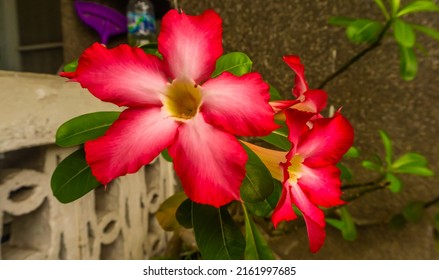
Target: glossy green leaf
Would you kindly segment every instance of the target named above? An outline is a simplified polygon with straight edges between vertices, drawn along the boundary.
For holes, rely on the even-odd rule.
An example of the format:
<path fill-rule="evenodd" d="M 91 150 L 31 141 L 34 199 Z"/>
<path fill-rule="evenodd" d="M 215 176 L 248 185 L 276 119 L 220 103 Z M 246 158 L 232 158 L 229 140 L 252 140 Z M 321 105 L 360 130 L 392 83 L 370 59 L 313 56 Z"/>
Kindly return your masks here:
<path fill-rule="evenodd" d="M 278 148 L 279 148 L 284 151 L 289 151 L 291 148 L 291 143 L 288 139 L 288 138 L 283 135 L 283 134 L 276 131 L 273 131 L 272 133 L 266 136 L 258 137 L 259 139 L 263 140 L 268 143 L 269 143 Z"/>
<path fill-rule="evenodd" d="M 400 6 L 400 0 L 391 0 L 390 3 L 391 3 L 391 7 L 392 17 L 396 15 L 398 13 Z"/>
<path fill-rule="evenodd" d="M 392 143 L 390 138 L 386 132 L 382 130 L 380 130 L 379 133 L 380 133 L 380 137 L 384 146 L 385 150 L 385 158 L 387 166 L 390 167 L 392 162 L 393 152 Z"/>
<path fill-rule="evenodd" d="M 382 167 L 382 166 L 376 163 L 369 160 L 366 160 L 362 161 L 362 166 L 367 169 L 376 171 L 380 171 Z"/>
<path fill-rule="evenodd" d="M 360 152 L 359 152 L 358 148 L 357 148 L 353 146 L 351 147 L 350 147 L 348 151 L 345 153 L 344 157 L 347 158 L 358 158 L 360 156 Z"/>
<path fill-rule="evenodd" d="M 274 188 L 272 193 L 268 198 L 263 201 L 254 203 L 251 203 L 245 202 L 246 207 L 250 213 L 251 213 L 257 216 L 264 217 L 270 217 L 278 202 L 280 198 L 282 189 L 281 183 L 278 181 L 273 179 L 274 184 Z"/>
<path fill-rule="evenodd" d="M 176 220 L 177 220 L 179 224 L 185 228 L 192 228 L 192 201 L 189 199 L 185 199 L 180 205 L 177 209 L 176 212 Z"/>
<path fill-rule="evenodd" d="M 143 45 L 140 47 L 145 53 L 154 55 L 160 58 L 161 59 L 163 58 L 161 54 L 159 53 L 158 48 L 158 44 L 156 43 L 151 43 Z"/>
<path fill-rule="evenodd" d="M 382 29 L 382 24 L 376 21 L 367 19 L 357 19 L 346 28 L 346 34 L 349 40 L 354 43 L 363 43 L 372 42 L 376 40 L 379 34 Z"/>
<path fill-rule="evenodd" d="M 411 166 L 407 166 L 405 167 L 401 167 L 394 171 L 396 173 L 411 174 L 421 176 L 434 176 L 434 172 L 428 168 L 427 167 Z"/>
<path fill-rule="evenodd" d="M 434 2 L 426 0 L 420 0 L 418 1 L 414 1 L 401 8 L 399 12 L 397 13 L 397 17 L 399 17 L 407 14 L 421 12 L 438 12 L 439 8 Z"/>
<path fill-rule="evenodd" d="M 207 205 L 192 203 L 192 222 L 196 241 L 201 254 L 202 258 L 208 260 L 222 260 L 241 259 L 245 250 L 245 240 L 239 227 L 234 222 L 228 212 L 226 207 L 217 208 Z"/>
<path fill-rule="evenodd" d="M 164 149 L 161 153 L 161 154 L 165 160 L 169 162 L 173 162 L 173 160 L 171 156 L 169 154 L 168 149 Z"/>
<path fill-rule="evenodd" d="M 63 67 L 63 71 L 66 72 L 75 72 L 78 65 L 78 60 L 75 60 L 67 64 Z"/>
<path fill-rule="evenodd" d="M 406 220 L 412 222 L 419 222 L 424 212 L 424 203 L 422 202 L 412 202 L 405 207 L 402 213 Z"/>
<path fill-rule="evenodd" d="M 244 214 L 245 220 L 245 237 L 246 245 L 244 254 L 244 258 L 248 260 L 275 260 L 271 250 L 263 236 L 259 231 L 257 227 L 253 222 L 246 209 L 245 205 L 243 205 Z"/>
<path fill-rule="evenodd" d="M 394 22 L 394 37 L 397 42 L 401 45 L 409 48 L 414 46 L 416 41 L 416 35 L 411 25 L 399 19 L 395 19 Z"/>
<path fill-rule="evenodd" d="M 96 112 L 79 116 L 72 119 L 66 122 L 59 127 L 56 133 L 56 144 L 62 147 L 66 147 L 79 145 L 89 140 L 92 140 L 102 136 L 111 125 L 119 116 L 121 112 Z"/>
<path fill-rule="evenodd" d="M 429 163 L 428 162 L 425 157 L 420 154 L 416 153 L 406 153 L 395 161 L 394 161 L 392 165 L 392 169 L 397 169 L 403 167 L 416 167 L 425 166 Z"/>
<path fill-rule="evenodd" d="M 348 26 L 356 20 L 355 18 L 346 17 L 342 16 L 332 16 L 328 21 L 329 24 L 346 27 Z"/>
<path fill-rule="evenodd" d="M 85 153 L 83 149 L 79 149 L 71 154 L 59 163 L 52 175 L 51 182 L 51 188 L 54 196 L 62 203 L 69 203 L 81 197 L 101 185 L 92 174 L 90 168 L 85 159 Z"/>
<path fill-rule="evenodd" d="M 328 224 L 332 226 L 341 231 L 342 231 L 345 226 L 344 222 L 340 220 L 331 218 L 327 218 L 325 219 Z"/>
<path fill-rule="evenodd" d="M 408 48 L 401 45 L 400 46 L 400 72 L 403 79 L 407 81 L 410 81 L 414 79 L 417 73 L 418 69 L 418 65 L 415 53 L 413 48 Z"/>
<path fill-rule="evenodd" d="M 241 197 L 243 201 L 252 203 L 264 201 L 273 191 L 273 180 L 270 172 L 264 164 L 254 152 L 249 148 L 245 144 L 243 146 L 248 156 L 248 159 L 246 165 L 246 174 L 242 184 L 240 190 Z"/>
<path fill-rule="evenodd" d="M 162 228 L 166 231 L 173 231 L 181 227 L 176 218 L 176 212 L 178 208 L 187 198 L 186 194 L 183 192 L 178 192 L 173 195 L 167 198 L 159 207 L 155 215 L 158 222 Z"/>
<path fill-rule="evenodd" d="M 356 239 L 357 237 L 357 233 L 355 224 L 347 208 L 348 207 L 341 207 L 340 210 L 339 208 L 340 212 L 341 220 L 343 221 L 344 225 L 342 232 L 343 237 L 345 240 L 352 241 Z"/>
<path fill-rule="evenodd" d="M 439 41 L 439 31 L 433 28 L 427 27 L 425 26 L 412 24 L 412 27 L 417 30 L 420 31 L 430 37 L 438 41 Z"/>
<path fill-rule="evenodd" d="M 388 12 L 387 9 L 382 1 L 383 0 L 374 0 L 374 1 L 380 9 L 386 19 L 389 19 L 390 17 Z"/>
<path fill-rule="evenodd" d="M 391 173 L 386 173 L 386 179 L 389 183 L 388 188 L 389 188 L 391 192 L 396 193 L 400 192 L 402 189 L 402 183 L 396 176 Z"/>
<path fill-rule="evenodd" d="M 224 55 L 219 58 L 216 63 L 216 67 L 212 75 L 211 74 L 212 78 L 219 76 L 222 72 L 229 72 L 237 76 L 241 76 L 245 74 L 250 72 L 252 67 L 252 62 L 250 58 L 244 53 L 238 52 L 233 52 Z"/>
<path fill-rule="evenodd" d="M 282 98 L 279 92 L 276 88 L 271 85 L 270 86 L 269 92 L 270 94 L 270 101 L 274 101 L 281 100 Z"/>

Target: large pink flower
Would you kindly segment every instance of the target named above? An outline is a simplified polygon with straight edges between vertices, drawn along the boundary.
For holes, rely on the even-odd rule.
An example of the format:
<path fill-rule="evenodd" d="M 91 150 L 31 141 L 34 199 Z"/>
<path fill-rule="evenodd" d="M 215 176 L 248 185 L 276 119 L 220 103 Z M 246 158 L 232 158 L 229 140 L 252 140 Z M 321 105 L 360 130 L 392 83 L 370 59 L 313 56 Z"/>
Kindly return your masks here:
<path fill-rule="evenodd" d="M 218 207 L 239 198 L 239 189 L 245 174 L 246 153 L 233 135 L 252 136 L 266 135 L 278 127 L 274 122 L 274 111 L 268 103 L 269 97 L 268 86 L 258 73 L 251 73 L 238 77 L 226 71 L 214 79 L 210 77 L 215 67 L 216 60 L 222 55 L 222 24 L 220 16 L 210 10 L 199 16 L 190 16 L 172 9 L 163 19 L 158 42 L 158 50 L 164 56 L 162 60 L 139 49 L 123 45 L 110 50 L 97 43 L 86 50 L 80 58 L 76 72 L 60 74 L 77 82 L 101 100 L 128 107 L 102 137 L 85 143 L 86 159 L 91 168 L 93 175 L 104 185 L 119 176 L 134 172 L 158 156 L 163 149 L 167 148 L 174 161 L 174 168 L 181 179 L 184 190 L 192 201 Z"/>
<path fill-rule="evenodd" d="M 316 113 L 306 112 L 291 108 L 284 111 L 289 132 L 288 138 L 292 145 L 290 152 L 274 151 L 246 143 L 261 159 L 269 169 L 274 178 L 282 182 L 282 192 L 281 197 L 272 215 L 272 222 L 276 226 L 282 221 L 288 221 L 297 218 L 293 208 L 294 204 L 301 212 L 306 222 L 311 252 L 317 252 L 323 244 L 325 237 L 325 225 L 324 212 L 318 207 L 333 207 L 344 203 L 340 198 L 341 194 L 340 185 L 340 172 L 335 165 L 353 143 L 353 129 L 349 122 L 338 112 L 331 118 L 319 118 L 311 120 Z M 311 121 L 311 129 L 309 125 Z"/>

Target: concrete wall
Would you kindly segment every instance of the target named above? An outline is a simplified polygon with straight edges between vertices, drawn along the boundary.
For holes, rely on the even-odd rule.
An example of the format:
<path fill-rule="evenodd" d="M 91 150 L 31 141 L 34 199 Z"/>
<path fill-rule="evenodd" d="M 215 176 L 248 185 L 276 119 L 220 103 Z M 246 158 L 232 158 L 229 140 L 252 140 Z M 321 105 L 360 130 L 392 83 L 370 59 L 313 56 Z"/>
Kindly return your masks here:
<path fill-rule="evenodd" d="M 261 72 L 266 79 L 285 94 L 289 96 L 292 84 L 293 74 L 280 58 L 287 54 L 298 54 L 305 65 L 307 79 L 311 87 L 317 87 L 322 80 L 358 52 L 365 46 L 356 46 L 348 42 L 342 29 L 328 25 L 327 21 L 330 16 L 337 15 L 383 19 L 373 1 L 359 0 L 350 1 L 344 0 L 318 1 L 292 0 L 207 0 L 203 1 L 180 1 L 184 11 L 189 14 L 198 14 L 211 7 L 223 17 L 225 51 L 243 51 L 251 57 L 254 63 L 254 70 Z M 424 36 L 419 36 L 418 41 L 430 52 L 428 57 L 419 55 L 419 75 L 413 82 L 404 82 L 399 76 L 398 50 L 392 38 L 385 38 L 383 45 L 351 67 L 348 72 L 340 76 L 326 87 L 330 103 L 337 107 L 343 106 L 343 114 L 351 120 L 356 132 L 355 144 L 366 155 L 382 151 L 378 130 L 384 128 L 394 140 L 395 153 L 400 154 L 406 151 L 417 151 L 428 158 L 435 173 L 439 175 L 439 146 L 437 142 L 439 134 L 439 111 L 437 107 L 439 96 L 439 43 Z M 431 216 L 427 215 L 419 224 L 412 224 L 400 231 L 391 230 L 385 223 L 394 214 L 400 211 L 409 201 L 418 200 L 427 201 L 439 195 L 439 179 L 404 176 L 405 188 L 401 194 L 392 194 L 388 191 L 380 191 L 366 196 L 349 205 L 354 217 L 360 225 L 357 242 L 343 241 L 338 232 L 328 227 L 327 242 L 321 251 L 314 255 L 308 253 L 305 231 L 302 227 L 285 237 L 277 237 L 273 243 L 280 255 L 287 258 L 334 259 L 418 259 L 439 258 L 434 246 Z M 426 24 L 431 27 L 439 28 L 439 15 L 424 12 L 421 16 L 408 16 L 411 22 Z M 356 176 L 363 181 L 371 177 L 363 173 Z M 429 210 L 429 214 L 437 212 L 438 208 Z"/>

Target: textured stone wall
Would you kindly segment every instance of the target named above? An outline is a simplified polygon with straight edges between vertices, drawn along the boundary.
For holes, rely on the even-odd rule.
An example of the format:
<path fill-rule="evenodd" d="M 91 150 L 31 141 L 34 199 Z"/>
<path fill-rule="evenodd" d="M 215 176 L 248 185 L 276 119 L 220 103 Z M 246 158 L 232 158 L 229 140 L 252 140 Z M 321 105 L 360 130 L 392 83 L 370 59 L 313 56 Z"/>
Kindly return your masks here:
<path fill-rule="evenodd" d="M 290 95 L 294 74 L 282 61 L 282 55 L 297 54 L 302 58 L 310 87 L 316 87 L 327 76 L 358 52 L 365 46 L 356 46 L 348 42 L 342 29 L 327 25 L 328 18 L 333 15 L 340 15 L 381 19 L 382 15 L 371 0 L 318 0 L 314 1 L 296 0 L 206 0 L 202 1 L 178 1 L 187 14 L 198 14 L 211 7 L 223 17 L 225 51 L 244 51 L 251 57 L 254 63 L 254 70 L 261 72 L 266 79 L 286 95 Z M 383 151 L 377 130 L 384 128 L 394 140 L 395 153 L 400 154 L 406 151 L 415 151 L 423 154 L 428 158 L 435 173 L 439 175 L 439 146 L 437 142 L 439 134 L 439 111 L 437 107 L 439 96 L 439 43 L 427 37 L 419 35 L 418 41 L 429 51 L 429 56 L 419 55 L 419 75 L 413 82 L 404 82 L 399 76 L 398 50 L 391 38 L 385 38 L 381 46 L 354 65 L 325 88 L 330 95 L 329 102 L 336 107 L 343 106 L 343 114 L 351 120 L 356 132 L 355 144 L 366 155 Z M 353 202 L 349 208 L 359 225 L 359 235 L 357 241 L 349 242 L 342 240 L 338 232 L 328 227 L 327 243 L 318 254 L 313 255 L 308 252 L 304 227 L 300 228 L 287 237 L 276 238 L 273 243 L 280 255 L 285 258 L 328 259 L 426 259 L 439 257 L 434 248 L 431 215 L 439 209 L 431 209 L 419 224 L 411 224 L 401 231 L 390 230 L 386 223 L 392 215 L 400 211 L 410 201 L 416 200 L 427 201 L 439 195 L 439 179 L 402 176 L 405 183 L 404 192 L 395 195 L 387 191 L 376 192 Z M 420 15 L 406 17 L 412 21 L 439 28 L 439 14 L 424 13 Z M 357 179 L 368 179 L 365 173 L 357 170 Z"/>

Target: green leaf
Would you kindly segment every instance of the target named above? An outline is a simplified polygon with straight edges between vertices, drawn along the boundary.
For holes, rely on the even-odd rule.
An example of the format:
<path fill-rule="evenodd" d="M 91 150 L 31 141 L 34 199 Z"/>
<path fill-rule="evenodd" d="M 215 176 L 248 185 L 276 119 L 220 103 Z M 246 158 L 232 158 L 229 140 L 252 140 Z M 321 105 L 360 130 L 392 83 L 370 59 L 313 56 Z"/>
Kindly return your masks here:
<path fill-rule="evenodd" d="M 158 44 L 156 43 L 151 43 L 143 45 L 140 47 L 145 53 L 154 55 L 160 58 L 161 59 L 163 58 L 161 54 L 159 53 L 158 48 Z"/>
<path fill-rule="evenodd" d="M 385 18 L 388 19 L 390 18 L 389 14 L 383 2 L 381 1 L 383 0 L 374 0 L 374 1 L 380 9 L 382 12 Z"/>
<path fill-rule="evenodd" d="M 411 25 L 399 19 L 395 19 L 394 22 L 394 37 L 397 42 L 401 45 L 410 48 L 414 46 L 416 41 L 416 35 Z"/>
<path fill-rule="evenodd" d="M 218 76 L 224 72 L 229 72 L 237 76 L 241 76 L 251 71 L 252 66 L 252 62 L 248 56 L 244 53 L 238 52 L 233 52 L 224 55 L 219 58 L 216 63 L 216 67 L 211 77 L 214 78 Z"/>
<path fill-rule="evenodd" d="M 417 30 L 422 32 L 428 36 L 429 36 L 435 40 L 439 41 L 439 31 L 433 28 L 427 27 L 425 26 L 412 24 L 412 27 Z"/>
<path fill-rule="evenodd" d="M 385 158 L 387 166 L 390 167 L 392 162 L 393 152 L 392 143 L 390 138 L 386 132 L 382 130 L 379 131 L 381 139 L 385 149 Z"/>
<path fill-rule="evenodd" d="M 376 40 L 379 34 L 382 29 L 382 24 L 376 21 L 367 19 L 357 19 L 346 28 L 346 34 L 349 40 L 354 43 L 363 43 L 372 42 Z"/>
<path fill-rule="evenodd" d="M 96 112 L 79 116 L 72 119 L 66 122 L 59 127 L 56 133 L 56 144 L 62 147 L 66 147 L 79 145 L 89 140 L 95 139 L 104 134 L 109 127 L 119 116 L 121 112 Z"/>
<path fill-rule="evenodd" d="M 419 1 L 415 1 L 411 3 L 400 9 L 396 16 L 399 17 L 407 14 L 419 12 L 437 12 L 439 11 L 439 7 L 433 2 L 431 1 L 421 0 Z"/>
<path fill-rule="evenodd" d="M 157 220 L 161 227 L 166 231 L 173 231 L 181 227 L 176 218 L 176 212 L 178 208 L 187 198 L 186 194 L 183 192 L 178 192 L 173 195 L 167 198 L 160 206 L 155 215 L 156 215 Z"/>
<path fill-rule="evenodd" d="M 173 160 L 171 156 L 169 154 L 168 149 L 164 149 L 161 153 L 161 154 L 165 160 L 169 162 L 173 162 Z"/>
<path fill-rule="evenodd" d="M 243 205 L 245 221 L 245 238 L 246 244 L 245 248 L 244 257 L 247 260 L 275 260 L 271 250 L 263 236 L 259 231 L 257 227 L 253 222 L 246 209 L 245 205 Z"/>
<path fill-rule="evenodd" d="M 344 157 L 347 158 L 358 158 L 360 156 L 360 152 L 359 152 L 358 148 L 357 148 L 353 146 L 351 147 L 350 147 L 348 151 L 345 153 Z"/>
<path fill-rule="evenodd" d="M 269 217 L 274 209 L 276 207 L 281 195 L 282 187 L 280 182 L 276 180 L 273 179 L 274 184 L 274 188 L 272 193 L 268 198 L 261 202 L 252 203 L 246 202 L 245 203 L 246 207 L 248 211 L 257 216 L 264 217 Z"/>
<path fill-rule="evenodd" d="M 425 166 L 429 163 L 428 162 L 425 157 L 420 154 L 416 153 L 406 153 L 399 158 L 395 161 L 394 161 L 391 168 L 397 170 L 398 168 L 405 167 L 414 167 Z"/>
<path fill-rule="evenodd" d="M 407 221 L 402 214 L 397 214 L 392 217 L 389 223 L 389 225 L 392 229 L 399 230 L 404 228 L 406 224 Z"/>
<path fill-rule="evenodd" d="M 196 241 L 201 254 L 202 258 L 208 260 L 222 260 L 241 259 L 244 253 L 245 247 L 245 240 L 239 228 L 234 222 L 228 212 L 226 207 L 217 208 L 207 205 L 192 203 L 192 222 Z"/>
<path fill-rule="evenodd" d="M 356 20 L 355 18 L 346 17 L 342 16 L 332 16 L 328 21 L 329 24 L 346 27 L 348 26 Z"/>
<path fill-rule="evenodd" d="M 340 177 L 342 180 L 351 181 L 353 179 L 353 175 L 351 170 L 345 165 L 341 163 L 338 163 L 337 166 L 341 172 Z"/>
<path fill-rule="evenodd" d="M 92 174 L 90 168 L 85 159 L 85 153 L 83 149 L 79 149 L 71 154 L 59 163 L 52 175 L 51 180 L 51 188 L 54 196 L 62 203 L 69 203 L 81 197 L 101 185 Z"/>
<path fill-rule="evenodd" d="M 243 146 L 248 156 L 248 159 L 246 165 L 246 174 L 242 184 L 240 190 L 241 197 L 243 201 L 252 203 L 264 201 L 273 191 L 273 180 L 270 172 L 264 164 L 254 152 L 249 148 L 245 144 Z"/>
<path fill-rule="evenodd" d="M 369 160 L 365 160 L 363 161 L 362 162 L 362 166 L 367 169 L 376 171 L 380 171 L 382 166 L 376 163 Z"/>
<path fill-rule="evenodd" d="M 391 173 L 386 173 L 386 180 L 391 184 L 387 185 L 391 192 L 396 193 L 400 192 L 402 189 L 402 183 L 396 176 Z"/>
<path fill-rule="evenodd" d="M 345 226 L 345 223 L 343 221 L 336 219 L 331 218 L 327 218 L 325 219 L 328 224 L 341 231 L 342 231 Z"/>
<path fill-rule="evenodd" d="M 266 136 L 258 137 L 259 139 L 264 140 L 264 141 L 273 145 L 278 148 L 282 149 L 284 151 L 289 151 L 291 148 L 291 143 L 288 139 L 288 138 L 283 135 L 283 134 L 276 131 L 273 131 L 272 133 Z"/>
<path fill-rule="evenodd" d="M 270 101 L 274 101 L 281 100 L 282 98 L 279 92 L 276 88 L 271 85 L 270 86 L 269 92 L 270 94 Z"/>
<path fill-rule="evenodd" d="M 434 172 L 428 168 L 426 167 L 412 166 L 409 166 L 405 167 L 401 167 L 394 171 L 395 173 L 399 173 L 410 174 L 421 176 L 434 176 Z"/>
<path fill-rule="evenodd" d="M 414 79 L 417 73 L 418 67 L 418 65 L 415 53 L 413 48 L 408 48 L 401 45 L 399 45 L 400 47 L 400 70 L 402 78 L 407 81 L 410 81 Z"/>
<path fill-rule="evenodd" d="M 63 67 L 63 71 L 66 72 L 75 72 L 77 68 L 78 64 L 78 60 L 75 60 L 67 64 Z"/>
<path fill-rule="evenodd" d="M 424 203 L 422 202 L 412 202 L 405 207 L 402 213 L 406 220 L 412 222 L 419 222 L 424 212 Z"/>
<path fill-rule="evenodd" d="M 394 17 L 397 13 L 399 9 L 400 5 L 400 0 L 392 0 L 390 1 L 391 3 L 392 17 Z"/>
<path fill-rule="evenodd" d="M 180 225 L 184 227 L 189 229 L 193 227 L 192 224 L 192 201 L 189 199 L 185 199 L 180 205 L 177 209 L 175 214 L 176 218 L 176 219 Z"/>
<path fill-rule="evenodd" d="M 352 218 L 352 217 L 347 209 L 347 207 L 341 207 L 340 210 L 341 220 L 343 221 L 344 225 L 342 232 L 343 237 L 345 240 L 352 241 L 356 239 L 357 237 L 357 233 L 355 224 Z"/>

